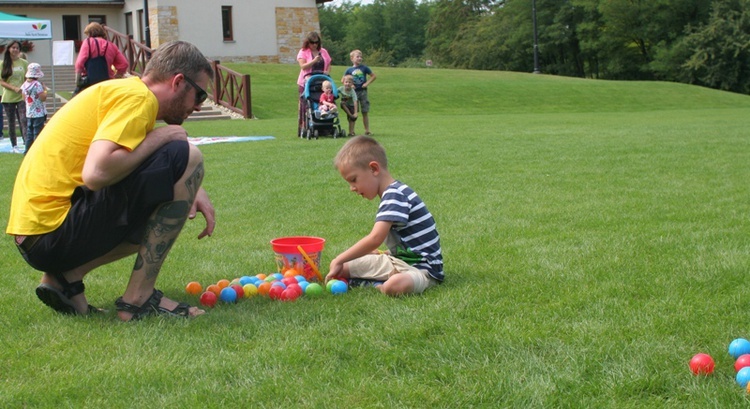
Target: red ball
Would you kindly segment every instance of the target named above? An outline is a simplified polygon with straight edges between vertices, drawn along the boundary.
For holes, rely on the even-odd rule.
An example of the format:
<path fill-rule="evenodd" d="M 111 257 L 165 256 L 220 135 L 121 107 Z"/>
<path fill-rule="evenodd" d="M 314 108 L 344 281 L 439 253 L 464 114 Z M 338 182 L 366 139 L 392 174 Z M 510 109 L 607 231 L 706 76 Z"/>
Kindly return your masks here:
<path fill-rule="evenodd" d="M 696 375 L 707 375 L 711 374 L 714 370 L 715 363 L 711 356 L 707 354 L 703 353 L 699 353 L 694 356 L 690 361 L 689 365 L 692 372 Z"/>
<path fill-rule="evenodd" d="M 216 294 L 210 291 L 206 291 L 201 295 L 199 300 L 202 305 L 209 307 L 214 307 L 217 301 L 217 297 Z"/>
<path fill-rule="evenodd" d="M 739 356 L 735 362 L 734 367 L 737 372 L 741 370 L 742 368 L 750 366 L 750 354 L 744 354 Z"/>
<path fill-rule="evenodd" d="M 269 297 L 274 300 L 278 300 L 281 299 L 281 295 L 282 293 L 285 289 L 280 286 L 272 286 L 269 291 Z"/>
<path fill-rule="evenodd" d="M 298 284 L 298 281 L 293 277 L 287 277 L 281 280 L 287 287 L 293 284 Z"/>
<path fill-rule="evenodd" d="M 238 300 L 244 297 L 244 290 L 242 286 L 238 284 L 236 284 L 231 286 L 231 288 L 236 292 Z"/>
<path fill-rule="evenodd" d="M 302 295 L 303 294 L 303 290 L 302 289 L 299 285 L 295 283 L 296 284 L 291 284 L 286 288 L 295 292 L 296 292 L 297 296 L 298 297 Z"/>

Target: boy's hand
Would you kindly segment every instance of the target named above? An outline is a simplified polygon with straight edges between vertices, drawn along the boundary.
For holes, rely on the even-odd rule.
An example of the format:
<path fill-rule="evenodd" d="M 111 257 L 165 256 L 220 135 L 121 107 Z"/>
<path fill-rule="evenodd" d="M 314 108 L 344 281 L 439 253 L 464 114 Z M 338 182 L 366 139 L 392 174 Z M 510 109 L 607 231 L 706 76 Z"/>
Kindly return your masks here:
<path fill-rule="evenodd" d="M 343 269 L 343 265 L 342 263 L 338 263 L 336 259 L 335 259 L 330 262 L 329 272 L 326 276 L 324 281 L 327 283 L 330 280 L 336 278 L 340 274 Z"/>

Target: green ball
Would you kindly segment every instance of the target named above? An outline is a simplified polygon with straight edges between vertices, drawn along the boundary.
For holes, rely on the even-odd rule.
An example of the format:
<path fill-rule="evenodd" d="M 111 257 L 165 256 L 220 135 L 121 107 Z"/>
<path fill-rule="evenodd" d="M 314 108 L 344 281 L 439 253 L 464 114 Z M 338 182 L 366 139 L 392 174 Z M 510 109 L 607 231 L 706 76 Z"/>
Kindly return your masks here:
<path fill-rule="evenodd" d="M 329 292 L 331 292 L 331 289 L 334 283 L 338 282 L 340 280 L 335 279 L 331 279 L 326 285 L 326 290 Z"/>
<path fill-rule="evenodd" d="M 305 292 L 305 294 L 311 296 L 318 296 L 323 294 L 323 289 L 321 285 L 317 283 L 311 283 L 306 287 Z"/>

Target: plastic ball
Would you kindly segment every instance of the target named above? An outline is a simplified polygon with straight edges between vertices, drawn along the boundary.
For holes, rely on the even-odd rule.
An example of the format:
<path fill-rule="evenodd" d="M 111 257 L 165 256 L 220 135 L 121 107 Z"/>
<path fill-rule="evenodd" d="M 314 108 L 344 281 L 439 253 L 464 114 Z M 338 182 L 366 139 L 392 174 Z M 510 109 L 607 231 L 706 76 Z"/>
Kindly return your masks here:
<path fill-rule="evenodd" d="M 337 279 L 332 279 L 326 283 L 326 290 L 330 292 L 332 287 L 334 283 L 335 283 L 340 281 Z"/>
<path fill-rule="evenodd" d="M 243 287 L 248 284 L 251 283 L 252 283 L 252 281 L 251 277 L 247 276 L 242 276 L 239 280 L 239 284 L 243 286 Z"/>
<path fill-rule="evenodd" d="M 296 275 L 294 278 L 296 279 L 298 283 L 300 283 L 304 281 L 308 281 L 306 279 L 303 275 Z"/>
<path fill-rule="evenodd" d="M 262 273 L 256 274 L 256 278 L 262 281 L 266 279 L 267 277 L 267 275 Z"/>
<path fill-rule="evenodd" d="M 213 293 L 218 297 L 220 295 L 221 289 L 217 284 L 210 284 L 205 290 Z"/>
<path fill-rule="evenodd" d="M 188 283 L 186 287 L 186 292 L 191 295 L 196 295 L 201 294 L 203 290 L 201 285 L 199 282 L 193 281 L 189 283 Z"/>
<path fill-rule="evenodd" d="M 283 274 L 277 272 L 277 273 L 272 274 L 271 276 L 275 278 L 275 279 L 279 281 L 283 279 L 284 278 Z"/>
<path fill-rule="evenodd" d="M 714 370 L 715 364 L 713 358 L 709 355 L 704 353 L 700 353 L 693 356 L 689 363 L 689 367 L 693 374 L 698 375 L 707 375 L 711 374 Z"/>
<path fill-rule="evenodd" d="M 287 270 L 283 273 L 284 278 L 290 277 L 293 277 L 299 274 L 296 269 L 292 268 L 291 268 Z"/>
<path fill-rule="evenodd" d="M 230 285 L 230 281 L 226 279 L 220 279 L 216 284 L 220 287 L 218 288 L 223 289 L 229 286 Z"/>
<path fill-rule="evenodd" d="M 309 283 L 305 290 L 305 294 L 309 296 L 313 296 L 313 297 L 322 295 L 323 293 L 323 288 L 320 284 L 316 283 Z"/>
<path fill-rule="evenodd" d="M 332 285 L 330 289 L 331 293 L 336 295 L 346 293 L 348 288 L 347 284 L 345 282 L 341 281 L 337 281 Z"/>
<path fill-rule="evenodd" d="M 281 295 L 285 289 L 280 286 L 271 286 L 270 290 L 269 291 L 269 297 L 274 300 L 278 300 L 281 299 Z"/>
<path fill-rule="evenodd" d="M 295 289 L 291 288 L 288 288 L 284 290 L 283 291 L 280 298 L 284 301 L 293 301 L 297 299 L 300 295 Z"/>
<path fill-rule="evenodd" d="M 730 343 L 728 350 L 729 354 L 736 360 L 740 356 L 746 354 L 750 354 L 750 343 L 747 339 L 741 338 L 737 338 Z"/>
<path fill-rule="evenodd" d="M 244 294 L 246 298 L 249 298 L 257 294 L 258 294 L 258 289 L 254 284 L 250 283 L 243 285 Z"/>
<path fill-rule="evenodd" d="M 215 293 L 208 291 L 206 291 L 201 295 L 199 300 L 202 305 L 209 307 L 214 307 L 217 301 L 217 297 Z"/>
<path fill-rule="evenodd" d="M 282 279 L 281 282 L 285 284 L 287 287 L 292 284 L 298 284 L 298 281 L 293 277 L 286 277 Z"/>
<path fill-rule="evenodd" d="M 298 284 L 298 285 L 301 289 L 303 293 L 304 293 L 306 289 L 310 284 L 310 283 L 306 281 L 303 281 Z"/>
<path fill-rule="evenodd" d="M 746 367 L 741 369 L 737 372 L 736 377 L 736 381 L 741 387 L 746 388 L 748 384 L 749 382 L 750 384 L 750 367 Z"/>
<path fill-rule="evenodd" d="M 269 291 L 271 287 L 271 283 L 266 282 L 262 282 L 258 287 L 258 292 L 260 295 L 267 296 L 269 295 Z"/>
<path fill-rule="evenodd" d="M 223 302 L 228 303 L 232 303 L 236 301 L 237 299 L 237 293 L 234 289 L 230 287 L 225 287 L 227 288 L 222 289 L 220 294 L 220 298 Z"/>
<path fill-rule="evenodd" d="M 735 371 L 737 372 L 743 368 L 746 367 L 750 366 L 750 354 L 744 354 L 740 356 L 739 356 L 735 362 L 734 365 Z"/>
<path fill-rule="evenodd" d="M 242 286 L 238 284 L 236 284 L 229 287 L 231 288 L 236 292 L 237 298 L 238 299 L 240 299 L 244 297 L 244 290 Z"/>

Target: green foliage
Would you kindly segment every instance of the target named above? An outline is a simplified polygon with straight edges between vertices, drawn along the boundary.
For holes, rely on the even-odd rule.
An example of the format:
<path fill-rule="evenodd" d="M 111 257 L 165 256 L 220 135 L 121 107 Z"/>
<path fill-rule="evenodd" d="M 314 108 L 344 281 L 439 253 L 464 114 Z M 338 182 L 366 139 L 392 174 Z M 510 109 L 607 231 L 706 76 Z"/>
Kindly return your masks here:
<path fill-rule="evenodd" d="M 747 47 L 747 0 L 658 0 L 648 1 L 612 0 L 535 0 L 540 68 L 543 73 L 578 77 L 629 80 L 661 80 L 685 82 L 739 92 L 746 92 L 747 65 L 744 54 Z M 418 2 L 414 0 L 376 0 L 373 4 L 362 5 L 345 2 L 338 6 L 324 6 L 321 11 L 321 23 L 324 33 L 328 33 L 337 63 L 348 63 L 348 51 L 357 47 L 372 57 L 370 63 L 386 66 L 397 66 L 409 59 L 432 59 L 437 66 L 458 68 L 528 72 L 533 71 L 534 49 L 532 2 L 528 0 L 438 0 Z M 738 15 L 725 12 L 734 9 Z"/>
<path fill-rule="evenodd" d="M 708 408 L 747 407 L 747 393 L 736 385 L 727 346 L 734 337 L 748 337 L 747 316 L 750 215 L 747 157 L 750 97 L 677 83 L 602 81 L 518 73 L 440 69 L 432 70 L 383 67 L 370 91 L 372 131 L 388 151 L 392 174 L 415 188 L 437 219 L 446 260 L 447 282 L 419 296 L 390 299 L 370 289 L 286 303 L 255 297 L 233 305 L 221 304 L 195 320 L 155 317 L 129 324 L 117 322 L 112 302 L 124 292 L 133 257 L 99 268 L 86 278 L 86 293 L 91 304 L 111 309 L 104 317 L 58 317 L 32 294 L 40 275 L 25 263 L 10 239 L 0 241 L 0 316 L 1 408 L 253 407 L 276 408 Z M 296 138 L 295 65 L 235 64 L 232 69 L 253 75 L 253 100 L 260 120 L 198 121 L 184 124 L 191 136 L 274 135 L 272 141 L 202 145 L 206 166 L 205 186 L 217 208 L 217 229 L 213 237 L 195 240 L 202 227 L 200 216 L 187 224 L 159 275 L 158 286 L 169 297 L 196 305 L 198 299 L 183 292 L 187 281 L 209 282 L 272 270 L 274 263 L 269 240 L 285 235 L 312 234 L 327 238 L 322 266 L 370 231 L 377 205 L 352 194 L 330 161 L 346 139 L 307 141 Z M 21 155 L 1 154 L 0 208 L 7 209 Z M 688 372 L 689 357 L 700 351 L 712 354 L 718 365 L 711 377 L 695 377 Z M 0 212 L 0 226 L 7 223 L 8 212 Z M 345 67 L 334 66 L 336 79 Z"/>

